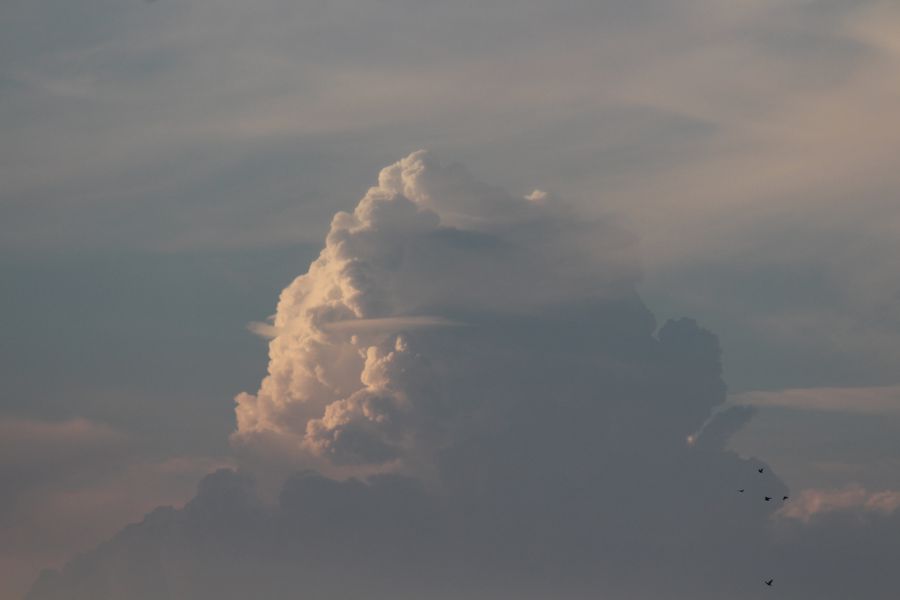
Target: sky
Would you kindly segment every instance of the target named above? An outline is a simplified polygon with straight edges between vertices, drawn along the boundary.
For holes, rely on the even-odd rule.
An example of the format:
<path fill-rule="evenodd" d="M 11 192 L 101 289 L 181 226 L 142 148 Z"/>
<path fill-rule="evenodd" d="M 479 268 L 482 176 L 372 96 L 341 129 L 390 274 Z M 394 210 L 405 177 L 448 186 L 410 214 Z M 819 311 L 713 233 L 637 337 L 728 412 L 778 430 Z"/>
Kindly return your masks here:
<path fill-rule="evenodd" d="M 310 597 L 449 597 L 758 598 L 892 598 L 898 583 L 885 562 L 900 540 L 900 262 L 900 118 L 900 5 L 889 0 L 481 1 L 6 0 L 0 7 L 0 317 L 0 599 L 287 597 L 287 590 L 305 589 Z"/>

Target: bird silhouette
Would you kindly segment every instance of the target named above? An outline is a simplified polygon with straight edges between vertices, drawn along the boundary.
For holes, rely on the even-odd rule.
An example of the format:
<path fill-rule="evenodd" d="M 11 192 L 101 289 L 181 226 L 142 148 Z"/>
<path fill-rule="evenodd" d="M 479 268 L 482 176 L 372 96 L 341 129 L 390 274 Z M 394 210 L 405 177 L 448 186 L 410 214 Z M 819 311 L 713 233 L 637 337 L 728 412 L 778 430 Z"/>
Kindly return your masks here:
<path fill-rule="evenodd" d="M 785 501 L 790 498 L 788 497 L 790 496 L 785 495 L 782 500 Z"/>
<path fill-rule="evenodd" d="M 745 489 L 742 488 L 742 489 L 737 490 L 741 493 L 744 493 Z"/>
<path fill-rule="evenodd" d="M 762 473 L 764 472 L 764 468 L 760 468 L 756 470 L 758 470 L 758 473 Z"/>
<path fill-rule="evenodd" d="M 768 579 L 770 580 L 766 580 L 765 583 L 766 585 L 771 587 L 773 583 L 774 580 L 772 579 Z"/>
<path fill-rule="evenodd" d="M 764 498 L 767 503 L 769 501 L 773 498 L 766 496 Z"/>

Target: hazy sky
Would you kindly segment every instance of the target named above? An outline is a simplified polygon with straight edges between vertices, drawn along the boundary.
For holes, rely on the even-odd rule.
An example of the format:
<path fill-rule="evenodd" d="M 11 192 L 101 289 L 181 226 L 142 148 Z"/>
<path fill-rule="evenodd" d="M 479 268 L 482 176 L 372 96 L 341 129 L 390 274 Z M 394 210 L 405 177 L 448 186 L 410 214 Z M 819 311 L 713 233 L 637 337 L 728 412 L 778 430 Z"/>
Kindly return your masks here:
<path fill-rule="evenodd" d="M 894 597 L 877 557 L 900 551 L 900 260 L 900 5 L 890 0 L 481 1 L 385 0 L 6 0 L 0 7 L 0 354 L 0 598 L 22 598 L 43 567 L 61 567 L 160 505 L 188 506 L 134 530 L 140 548 L 155 523 L 175 537 L 156 542 L 187 565 L 204 550 L 191 526 L 260 551 L 247 559 L 257 572 L 311 551 L 268 532 L 284 521 L 302 528 L 330 503 L 379 507 L 354 520 L 339 510 L 322 518 L 338 529 L 306 532 L 311 545 L 332 538 L 336 549 L 377 539 L 409 560 L 416 542 L 442 560 L 422 565 L 401 592 L 411 594 L 455 562 L 453 549 L 486 556 L 468 597 L 513 594 L 494 579 L 509 576 L 534 593 L 581 593 L 579 585 L 604 585 L 609 598 L 702 597 L 719 592 L 754 599 L 766 571 L 794 598 L 843 593 L 839 581 L 802 587 L 799 573 L 840 572 L 837 547 L 868 562 L 866 598 Z M 747 584 L 710 549 L 710 587 L 698 589 L 693 568 L 640 575 L 686 543 L 719 548 L 723 525 L 745 513 L 707 509 L 730 502 L 740 473 L 765 462 L 771 490 L 788 490 L 792 503 L 748 511 L 746 526 L 760 535 L 748 548 L 810 557 L 788 570 L 742 550 L 733 560 L 760 570 Z M 132 555 L 113 544 L 34 593 L 49 598 L 111 597 L 195 597 L 209 582 L 154 565 L 170 579 L 167 589 L 147 588 Z M 640 477 L 665 478 L 669 468 L 691 475 L 668 486 L 701 504 L 663 498 Z M 417 537 L 396 505 L 429 515 L 442 531 Z M 212 509 L 245 488 L 264 497 L 223 516 Z M 569 515 L 522 539 L 541 505 Z M 279 504 L 269 502 L 286 476 L 310 468 L 331 479 L 289 478 Z M 566 498 L 582 485 L 602 519 Z M 270 597 L 295 575 L 272 567 Z M 225 557 L 190 572 L 219 573 L 236 559 Z M 610 487 L 653 495 L 644 501 L 609 493 Z M 200 479 L 223 466 L 240 471 L 215 475 L 195 496 Z M 688 525 L 690 536 L 660 516 L 666 510 Z M 531 555 L 492 562 L 525 544 Z M 317 573 L 344 568 L 326 556 Z M 492 555 L 484 531 L 500 539 Z M 464 506 L 478 513 L 460 525 Z M 351 475 L 370 483 L 337 483 Z M 387 533 L 371 523 L 396 523 Z"/>

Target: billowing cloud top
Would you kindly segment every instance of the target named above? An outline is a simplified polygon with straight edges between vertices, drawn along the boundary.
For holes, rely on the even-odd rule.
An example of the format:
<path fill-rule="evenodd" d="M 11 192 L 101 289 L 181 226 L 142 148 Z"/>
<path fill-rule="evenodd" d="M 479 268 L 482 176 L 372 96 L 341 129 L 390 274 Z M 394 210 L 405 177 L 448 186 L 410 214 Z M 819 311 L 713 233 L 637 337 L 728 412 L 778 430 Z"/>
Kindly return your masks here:
<path fill-rule="evenodd" d="M 566 207 L 538 190 L 521 199 L 474 181 L 462 167 L 441 165 L 424 151 L 419 151 L 380 171 L 377 186 L 370 188 L 352 213 L 340 212 L 333 219 L 324 250 L 310 268 L 283 291 L 272 325 L 254 325 L 255 330 L 271 336 L 269 372 L 257 393 L 238 395 L 236 444 L 244 448 L 291 457 L 326 470 L 351 465 L 366 469 L 402 468 L 421 461 L 425 431 L 431 446 L 437 432 L 426 426 L 434 400 L 434 348 L 424 346 L 428 328 L 485 326 L 477 322 L 491 315 L 523 316 L 566 304 L 631 295 L 636 274 L 627 236 L 608 224 L 582 222 Z"/>

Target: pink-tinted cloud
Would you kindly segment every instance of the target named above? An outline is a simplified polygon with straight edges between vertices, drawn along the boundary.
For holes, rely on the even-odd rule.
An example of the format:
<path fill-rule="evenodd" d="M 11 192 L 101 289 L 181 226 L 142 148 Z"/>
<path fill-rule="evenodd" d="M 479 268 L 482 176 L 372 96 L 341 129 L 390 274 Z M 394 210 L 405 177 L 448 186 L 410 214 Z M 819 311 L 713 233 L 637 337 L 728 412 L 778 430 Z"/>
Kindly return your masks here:
<path fill-rule="evenodd" d="M 778 513 L 781 518 L 796 519 L 807 522 L 818 516 L 837 511 L 851 511 L 872 512 L 887 515 L 894 513 L 900 506 L 900 491 L 896 490 L 870 491 L 857 484 L 852 484 L 843 488 L 837 489 L 811 489 L 805 490 L 791 498 Z"/>

